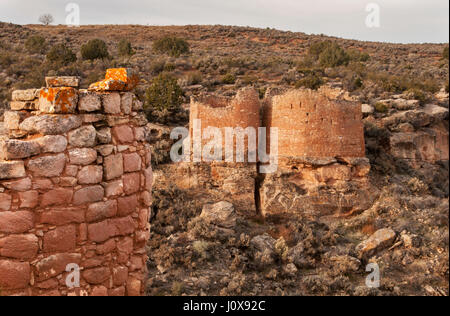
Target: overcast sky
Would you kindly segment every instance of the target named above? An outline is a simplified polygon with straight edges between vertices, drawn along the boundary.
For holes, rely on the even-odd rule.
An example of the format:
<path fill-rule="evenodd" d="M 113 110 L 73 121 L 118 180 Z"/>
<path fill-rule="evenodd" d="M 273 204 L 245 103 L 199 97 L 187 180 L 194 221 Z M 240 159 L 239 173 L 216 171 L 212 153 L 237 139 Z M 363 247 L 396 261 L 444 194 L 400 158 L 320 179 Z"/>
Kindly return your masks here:
<path fill-rule="evenodd" d="M 37 23 L 40 14 L 49 13 L 54 15 L 56 24 L 64 24 L 66 19 L 65 6 L 72 1 L 80 6 L 80 24 L 128 24 L 161 25 L 213 24 L 265 27 L 304 32 L 310 34 L 324 34 L 353 39 L 376 41 L 408 43 L 428 42 L 449 43 L 449 0 L 443 0 L 80 0 L 76 1 L 56 0 L 0 0 L 0 21 L 21 24 Z M 365 6 L 370 3 L 377 3 L 380 8 L 380 28 L 368 28 L 365 23 L 368 13 Z"/>

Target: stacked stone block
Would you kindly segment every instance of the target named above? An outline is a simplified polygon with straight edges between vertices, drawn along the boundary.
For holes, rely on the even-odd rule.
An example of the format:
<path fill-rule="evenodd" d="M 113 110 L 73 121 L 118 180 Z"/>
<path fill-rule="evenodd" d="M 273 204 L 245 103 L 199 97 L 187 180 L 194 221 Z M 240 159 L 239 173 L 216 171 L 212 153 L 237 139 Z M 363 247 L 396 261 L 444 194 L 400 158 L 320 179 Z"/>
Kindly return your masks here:
<path fill-rule="evenodd" d="M 71 77 L 46 78 L 47 88 L 36 90 L 15 91 L 12 96 L 11 110 L 5 113 L 5 126 L 9 133 L 9 138 L 0 140 L 0 295 L 85 295 L 134 296 L 143 294 L 146 275 L 146 243 L 149 237 L 149 219 L 151 208 L 152 171 L 150 149 L 146 142 L 146 119 L 142 112 L 142 103 L 129 90 L 134 85 L 121 84 L 122 89 L 87 90 L 78 90 L 79 79 Z M 80 287 L 69 288 L 65 280 L 73 270 L 66 271 L 71 264 L 80 268 Z"/>

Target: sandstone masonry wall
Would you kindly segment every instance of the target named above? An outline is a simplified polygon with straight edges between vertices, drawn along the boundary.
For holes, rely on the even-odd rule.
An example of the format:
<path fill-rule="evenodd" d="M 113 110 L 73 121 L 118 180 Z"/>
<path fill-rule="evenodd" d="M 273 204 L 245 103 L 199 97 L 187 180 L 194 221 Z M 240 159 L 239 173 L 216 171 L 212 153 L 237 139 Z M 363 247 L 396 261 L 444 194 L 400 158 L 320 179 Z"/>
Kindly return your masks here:
<path fill-rule="evenodd" d="M 326 157 L 365 157 L 364 126 L 363 128 L 361 105 L 355 102 L 330 98 L 324 93 L 307 90 L 291 90 L 284 94 L 265 99 L 264 105 L 263 126 L 270 127 L 277 127 L 279 131 L 279 144 L 278 149 L 280 157 L 311 157 L 321 158 Z"/>
<path fill-rule="evenodd" d="M 69 77 L 47 79 L 47 88 L 14 92 L 10 111 L 5 113 L 5 124 L 10 136 L 0 140 L 0 295 L 108 295 L 112 296 L 141 295 L 144 290 L 147 257 L 145 245 L 149 237 L 149 219 L 152 201 L 151 193 L 152 176 L 150 148 L 146 143 L 146 119 L 142 112 L 142 105 L 132 93 L 126 91 L 130 89 L 127 70 L 120 70 L 119 78 L 109 77 L 108 86 L 90 90 L 78 90 L 78 79 Z M 67 264 L 75 264 L 80 267 L 81 279 L 80 287 L 71 289 L 66 286 Z"/>
<path fill-rule="evenodd" d="M 223 145 L 225 144 L 225 127 L 235 128 L 240 127 L 244 129 L 248 127 L 253 127 L 257 133 L 258 127 L 260 127 L 260 103 L 258 94 L 253 88 L 246 88 L 239 91 L 235 97 L 231 99 L 225 97 L 213 96 L 204 96 L 191 100 L 190 113 L 190 131 L 191 139 L 193 136 L 194 120 L 200 120 L 202 135 L 209 126 L 221 129 Z M 207 139 L 202 139 L 202 145 L 206 144 L 211 140 Z M 247 138 L 245 141 L 245 151 L 247 154 L 248 143 Z M 236 140 L 234 140 L 234 147 L 235 149 Z"/>
<path fill-rule="evenodd" d="M 238 165 L 222 163 L 199 163 L 189 164 L 180 169 L 184 180 L 175 180 L 180 186 L 191 189 L 202 186 L 211 192 L 220 191 L 223 199 L 233 203 L 237 209 L 245 212 L 257 210 L 266 216 L 297 212 L 326 215 L 341 215 L 350 214 L 368 208 L 371 199 L 368 193 L 368 185 L 367 176 L 370 170 L 370 163 L 365 157 L 365 144 L 361 105 L 340 90 L 324 88 L 318 91 L 305 90 L 269 91 L 261 103 L 255 89 L 247 88 L 240 91 L 235 98 L 231 99 L 212 96 L 191 100 L 190 133 L 192 139 L 194 119 L 201 119 L 203 132 L 208 126 L 219 127 L 224 135 L 224 127 L 254 127 L 266 127 L 267 143 L 267 153 L 270 148 L 270 128 L 278 127 L 278 169 L 274 174 L 258 175 L 258 167 L 247 162 Z M 202 145 L 207 144 L 208 140 L 202 140 Z M 254 201 L 245 203 L 253 197 Z"/>

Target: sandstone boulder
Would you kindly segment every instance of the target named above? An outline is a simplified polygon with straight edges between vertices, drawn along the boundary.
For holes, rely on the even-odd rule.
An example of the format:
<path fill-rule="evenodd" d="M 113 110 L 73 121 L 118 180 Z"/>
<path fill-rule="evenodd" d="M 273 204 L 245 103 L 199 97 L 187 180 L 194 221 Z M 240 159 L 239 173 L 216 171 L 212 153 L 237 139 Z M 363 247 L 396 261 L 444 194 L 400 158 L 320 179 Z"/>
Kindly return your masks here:
<path fill-rule="evenodd" d="M 223 201 L 215 204 L 208 204 L 204 206 L 201 214 L 199 218 L 202 218 L 206 221 L 217 226 L 227 228 L 232 228 L 236 225 L 236 221 L 237 217 L 234 207 L 231 203 Z"/>
<path fill-rule="evenodd" d="M 26 119 L 20 124 L 20 129 L 31 134 L 56 135 L 60 135 L 66 133 L 71 130 L 79 127 L 82 125 L 82 121 L 80 117 L 75 115 L 42 115 L 40 116 L 33 116 Z"/>
<path fill-rule="evenodd" d="M 394 242 L 396 237 L 396 233 L 391 229 L 387 228 L 388 229 L 381 229 L 374 233 L 371 237 L 359 244 L 356 248 L 356 250 L 360 259 L 368 259 L 374 255 L 378 252 L 391 246 Z"/>

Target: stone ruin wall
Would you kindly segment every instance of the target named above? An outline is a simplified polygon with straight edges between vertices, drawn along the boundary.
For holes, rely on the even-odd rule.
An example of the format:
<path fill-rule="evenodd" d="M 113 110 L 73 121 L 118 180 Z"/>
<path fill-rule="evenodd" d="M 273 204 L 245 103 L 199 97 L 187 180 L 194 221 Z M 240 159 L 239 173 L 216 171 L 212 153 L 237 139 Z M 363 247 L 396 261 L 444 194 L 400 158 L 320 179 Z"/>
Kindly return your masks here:
<path fill-rule="evenodd" d="M 194 120 L 201 120 L 201 125 L 202 135 L 209 126 L 221 129 L 222 134 L 223 148 L 225 148 L 225 128 L 230 127 L 235 128 L 240 127 L 244 129 L 248 127 L 252 127 L 257 131 L 260 126 L 260 103 L 258 94 L 253 88 L 245 88 L 238 91 L 235 97 L 230 99 L 225 97 L 213 96 L 201 96 L 197 98 L 192 98 L 190 108 L 190 136 L 193 137 L 193 124 Z M 202 139 L 202 146 L 209 142 L 209 139 Z M 245 143 L 245 151 L 247 154 L 248 143 L 246 138 Z M 234 140 L 234 148 L 236 147 Z"/>
<path fill-rule="evenodd" d="M 292 90 L 282 95 L 274 96 L 265 100 L 264 105 L 263 127 L 277 127 L 279 132 L 278 141 L 279 141 L 278 152 L 280 158 L 305 157 L 316 158 L 333 157 L 365 157 L 365 146 L 361 107 L 350 101 L 344 100 L 332 100 L 325 95 L 308 90 Z"/>
<path fill-rule="evenodd" d="M 365 143 L 361 104 L 354 101 L 342 91 L 325 87 L 315 91 L 300 89 L 267 96 L 263 102 L 263 126 L 278 128 L 279 140 L 278 152 L 279 166 L 277 173 L 266 175 L 260 189 L 261 211 L 265 216 L 296 212 L 309 215 L 336 216 L 349 214 L 367 209 L 372 201 L 369 191 L 368 175 L 370 171 L 370 162 L 365 156 Z"/>
<path fill-rule="evenodd" d="M 179 183 L 183 182 L 182 187 L 189 189 L 199 189 L 209 191 L 210 195 L 223 196 L 233 201 L 236 207 L 246 213 L 256 214 L 255 197 L 255 183 L 257 176 L 257 168 L 256 163 L 248 163 L 248 139 L 245 138 L 244 152 L 245 162 L 241 163 L 212 162 L 184 163 L 174 174 L 181 175 L 182 180 L 175 180 Z M 190 126 L 189 130 L 191 139 L 193 139 L 193 122 L 197 119 L 201 121 L 202 136 L 209 126 L 219 128 L 222 133 L 222 144 L 225 149 L 225 127 L 240 128 L 253 127 L 257 133 L 260 123 L 260 105 L 258 93 L 253 88 L 244 88 L 238 92 L 236 96 L 232 98 L 213 96 L 201 96 L 197 98 L 192 98 L 190 109 Z M 212 140 L 210 139 L 202 139 L 202 147 Z M 236 151 L 236 136 L 233 141 L 234 154 Z M 191 155 L 193 155 L 193 147 L 191 147 Z"/>
<path fill-rule="evenodd" d="M 5 112 L 5 124 L 10 136 L 0 139 L 0 295 L 29 295 L 38 296 L 55 295 L 132 296 L 144 294 L 147 256 L 145 246 L 149 236 L 149 218 L 151 210 L 152 175 L 150 149 L 146 142 L 146 120 L 142 113 L 142 105 L 131 92 L 122 92 L 130 89 L 122 83 L 129 82 L 126 71 L 120 70 L 125 78 L 120 80 L 113 78 L 105 81 L 111 86 L 104 86 L 94 91 L 78 90 L 78 78 L 47 78 L 47 88 L 38 90 L 14 91 L 11 111 Z M 79 288 L 70 289 L 66 286 L 67 264 L 75 264 L 80 267 L 81 283 Z"/>
<path fill-rule="evenodd" d="M 322 89 L 318 91 L 304 90 L 293 90 L 268 94 L 261 103 L 257 97 L 257 92 L 247 87 L 239 92 L 235 99 L 212 97 L 191 101 L 190 131 L 192 137 L 193 119 L 202 119 L 202 130 L 209 126 L 222 127 L 267 127 L 267 153 L 270 147 L 270 127 L 277 127 L 279 136 L 278 171 L 273 174 L 259 175 L 257 166 L 246 163 L 240 165 L 241 171 L 232 171 L 237 168 L 234 164 L 215 163 L 188 164 L 185 168 L 189 169 L 185 178 L 190 184 L 190 188 L 206 183 L 227 193 L 225 198 L 239 206 L 242 195 L 240 190 L 244 187 L 245 197 L 254 196 L 256 209 L 266 216 L 284 213 L 307 212 L 324 215 L 346 214 L 367 208 L 370 202 L 367 189 L 368 183 L 367 176 L 370 170 L 369 160 L 365 158 L 365 146 L 361 104 L 352 100 L 340 91 Z M 242 168 L 252 171 L 252 179 L 248 182 L 248 174 L 242 177 Z M 220 165 L 220 172 L 216 171 Z"/>

